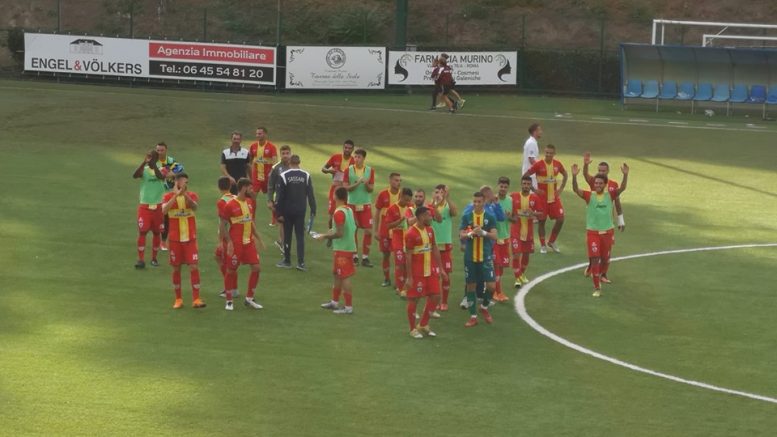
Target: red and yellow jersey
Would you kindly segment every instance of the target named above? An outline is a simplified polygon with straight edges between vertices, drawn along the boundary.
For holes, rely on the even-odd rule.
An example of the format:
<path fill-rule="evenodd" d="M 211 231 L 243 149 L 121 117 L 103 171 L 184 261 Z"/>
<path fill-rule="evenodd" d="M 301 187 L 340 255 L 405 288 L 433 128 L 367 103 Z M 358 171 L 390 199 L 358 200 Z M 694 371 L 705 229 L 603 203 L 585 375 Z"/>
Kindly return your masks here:
<path fill-rule="evenodd" d="M 385 219 L 389 207 L 399 201 L 400 194 L 400 190 L 397 190 L 397 193 L 392 193 L 389 187 L 379 193 L 375 202 L 375 207 L 380 213 L 379 236 L 388 236 L 388 231 L 385 225 L 387 221 Z"/>
<path fill-rule="evenodd" d="M 548 203 L 553 203 L 558 197 L 558 180 L 557 176 L 563 171 L 565 171 L 563 166 L 559 161 L 554 159 L 551 163 L 547 163 L 544 159 L 535 162 L 527 173 L 537 175 L 538 189 L 544 191 Z"/>
<path fill-rule="evenodd" d="M 277 160 L 278 155 L 276 146 L 267 140 L 263 146 L 256 142 L 251 145 L 249 150 L 252 160 L 252 182 L 258 182 L 267 181 L 273 166 Z"/>
<path fill-rule="evenodd" d="M 332 181 L 334 185 L 341 186 L 344 179 L 348 169 L 348 167 L 354 163 L 353 157 L 351 156 L 346 159 L 342 153 L 338 153 L 333 155 L 332 155 L 326 163 L 324 167 L 330 168 L 336 170 L 337 173 L 333 175 Z"/>
<path fill-rule="evenodd" d="M 511 215 L 518 221 L 511 223 L 510 232 L 511 237 L 526 241 L 533 240 L 533 224 L 534 218 L 529 214 L 532 212 L 539 212 L 542 201 L 538 195 L 533 193 L 525 195 L 520 192 L 511 193 L 512 205 Z"/>
<path fill-rule="evenodd" d="M 196 223 L 194 210 L 186 205 L 186 199 L 184 195 L 178 195 L 175 200 L 172 207 L 168 210 L 167 215 L 169 219 L 168 235 L 169 241 L 182 242 L 194 241 L 196 238 Z M 167 192 L 163 198 L 163 204 L 169 201 L 176 195 L 172 192 Z M 188 196 L 195 202 L 199 200 L 197 194 L 193 192 L 187 192 Z"/>
<path fill-rule="evenodd" d="M 223 194 L 218 199 L 216 203 L 217 211 L 217 215 L 222 218 L 223 215 L 223 210 L 226 204 L 231 200 L 237 197 L 237 196 L 228 192 Z"/>
<path fill-rule="evenodd" d="M 233 244 L 250 244 L 253 240 L 253 236 L 255 208 L 255 201 L 249 197 L 245 201 L 241 201 L 237 196 L 226 203 L 222 209 L 221 218 L 230 222 L 229 234 Z"/>
<path fill-rule="evenodd" d="M 420 228 L 417 224 L 410 227 L 405 233 L 404 239 L 406 251 L 411 260 L 412 266 L 412 275 L 414 278 L 427 277 L 437 274 L 437 267 L 434 263 L 432 256 L 432 249 L 436 244 L 433 230 L 431 226 Z"/>
<path fill-rule="evenodd" d="M 407 220 L 408 206 L 401 207 L 397 202 L 389 207 L 386 215 L 384 218 L 387 223 L 392 223 L 402 219 L 402 222 L 396 227 L 390 230 L 391 244 L 391 250 L 404 250 L 404 233 L 407 228 Z"/>

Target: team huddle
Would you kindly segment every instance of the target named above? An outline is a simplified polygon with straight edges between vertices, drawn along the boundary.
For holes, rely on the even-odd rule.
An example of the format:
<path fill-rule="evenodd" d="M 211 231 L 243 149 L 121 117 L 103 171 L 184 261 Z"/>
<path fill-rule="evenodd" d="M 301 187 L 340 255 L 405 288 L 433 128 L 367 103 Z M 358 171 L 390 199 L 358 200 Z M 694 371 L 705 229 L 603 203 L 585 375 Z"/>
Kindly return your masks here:
<path fill-rule="evenodd" d="M 555 157 L 556 147 L 547 144 L 543 160 L 538 160 L 537 141 L 543 133 L 540 125 L 532 124 L 524 150 L 524 168 L 517 191 L 511 192 L 511 179 L 503 175 L 496 180 L 496 190 L 483 185 L 461 211 L 451 198 L 448 185 L 436 184 L 428 200 L 425 190 L 405 188 L 400 173 L 389 173 L 387 187 L 374 196 L 376 171 L 366 163 L 367 151 L 349 140 L 322 166 L 322 172 L 331 175 L 328 203 L 329 230 L 323 234 L 311 231 L 317 207 L 309 173 L 299 168 L 301 160 L 286 144 L 278 150 L 269 140 L 267 128 L 256 128 L 257 141 L 248 149 L 241 147 L 242 135 L 233 131 L 231 145 L 221 152 L 222 175 L 216 183 L 221 194 L 216 201 L 219 243 L 214 256 L 222 274 L 225 310 L 234 310 L 233 300 L 238 297 L 238 268 L 246 264 L 250 269 L 244 305 L 252 309 L 263 309 L 255 297 L 260 271 L 259 254 L 265 246 L 256 226 L 257 194 L 266 194 L 273 226 L 278 226 L 279 238 L 275 243 L 284 255 L 276 267 L 291 268 L 291 231 L 297 239 L 297 270 L 306 271 L 304 260 L 305 233 L 331 247 L 333 254 L 333 282 L 331 298 L 320 306 L 337 314 L 353 314 L 353 289 L 351 279 L 359 267 L 373 268 L 369 257 L 374 235 L 382 256 L 383 287 L 392 287 L 405 300 L 410 336 L 417 339 L 436 336 L 429 323 L 448 309 L 454 253 L 454 220 L 458 220 L 457 235 L 464 261 L 465 292 L 460 307 L 470 313 L 465 328 L 478 325 L 480 316 L 487 323 L 494 323 L 489 307 L 509 299 L 502 288 L 504 269 L 512 269 L 516 289 L 529 282 L 526 274 L 534 247 L 534 229 L 537 224 L 541 253 L 561 251 L 556 243 L 565 218 L 560 196 L 569 178 L 563 165 Z M 167 145 L 161 143 L 148 152 L 132 177 L 141 179 L 140 202 L 138 209 L 138 269 L 145 268 L 146 233 L 153 233 L 151 266 L 158 266 L 158 251 L 168 249 L 175 297 L 173 308 L 182 308 L 181 265 L 189 266 L 193 308 L 204 308 L 206 304 L 200 296 L 196 219 L 200 196 L 188 190 L 188 176 L 181 165 L 167 154 Z M 585 201 L 587 242 L 589 265 L 584 274 L 592 277 L 595 298 L 601 296 L 601 283 L 611 283 L 607 276 L 614 235 L 614 217 L 621 231 L 625 226 L 619 198 L 626 188 L 629 168 L 623 163 L 621 185 L 609 179 L 609 164 L 599 163 L 596 175 L 589 174 L 590 154 L 584 154 L 582 172 L 590 190 L 582 190 L 578 184 L 579 165 L 571 165 L 573 191 Z M 545 222 L 549 218 L 555 221 L 549 239 L 545 240 Z M 306 233 L 304 224 L 307 206 L 311 209 Z"/>

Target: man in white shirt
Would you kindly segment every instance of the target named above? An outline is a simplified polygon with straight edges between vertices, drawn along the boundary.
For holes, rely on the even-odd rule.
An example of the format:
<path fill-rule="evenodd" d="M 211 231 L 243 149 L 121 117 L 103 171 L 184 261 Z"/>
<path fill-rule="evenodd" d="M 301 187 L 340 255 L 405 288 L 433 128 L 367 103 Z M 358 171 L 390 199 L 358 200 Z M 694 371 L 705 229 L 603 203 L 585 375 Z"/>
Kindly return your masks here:
<path fill-rule="evenodd" d="M 538 139 L 541 138 L 543 132 L 541 127 L 537 122 L 530 125 L 528 131 L 530 135 L 523 145 L 523 151 L 522 174 L 525 174 L 528 169 L 534 164 L 537 159 L 539 154 Z M 537 189 L 537 184 L 536 175 L 531 175 L 533 188 Z"/>

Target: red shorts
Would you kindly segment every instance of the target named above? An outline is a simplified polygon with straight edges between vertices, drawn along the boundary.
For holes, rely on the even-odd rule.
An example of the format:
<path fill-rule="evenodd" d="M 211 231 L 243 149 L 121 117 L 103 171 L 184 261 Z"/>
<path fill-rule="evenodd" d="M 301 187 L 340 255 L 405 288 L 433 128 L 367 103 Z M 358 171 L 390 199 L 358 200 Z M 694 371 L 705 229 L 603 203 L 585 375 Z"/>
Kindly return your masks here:
<path fill-rule="evenodd" d="M 447 273 L 451 273 L 453 271 L 452 260 L 452 244 L 446 244 L 442 245 L 438 245 L 440 253 L 441 261 L 443 270 Z"/>
<path fill-rule="evenodd" d="M 431 276 L 425 277 L 414 277 L 412 280 L 412 286 L 406 290 L 407 296 L 409 298 L 418 298 L 433 295 L 440 294 L 440 284 L 439 275 L 433 271 Z"/>
<path fill-rule="evenodd" d="M 373 222 L 372 215 L 371 206 L 370 204 L 360 205 L 353 205 L 349 204 L 348 207 L 352 210 L 354 214 L 354 218 L 357 228 L 362 229 L 372 229 Z"/>
<path fill-rule="evenodd" d="M 589 230 L 587 232 L 587 249 L 589 258 L 597 257 L 609 259 L 614 236 L 614 229 L 602 232 Z"/>
<path fill-rule="evenodd" d="M 151 209 L 149 205 L 139 204 L 137 212 L 137 219 L 139 232 L 144 234 L 150 231 L 156 233 L 164 231 L 164 217 L 161 205 L 156 205 L 156 209 Z"/>
<path fill-rule="evenodd" d="M 242 242 L 235 243 L 233 240 L 233 253 L 228 262 L 228 266 L 235 269 L 241 265 L 250 265 L 259 264 L 259 258 L 254 241 L 253 240 L 248 244 L 242 244 Z"/>
<path fill-rule="evenodd" d="M 169 243 L 169 261 L 171 266 L 180 266 L 181 264 L 192 265 L 198 263 L 198 248 L 196 240 L 192 240 L 187 242 L 171 241 Z"/>
<path fill-rule="evenodd" d="M 354 275 L 355 273 L 355 266 L 353 260 L 354 253 L 343 251 L 333 251 L 333 272 L 337 278 L 344 279 Z"/>
<path fill-rule="evenodd" d="M 534 244 L 533 239 L 528 239 L 526 242 L 517 237 L 511 237 L 510 242 L 511 247 L 514 255 L 520 253 L 534 253 Z"/>
<path fill-rule="evenodd" d="M 391 240 L 389 236 L 387 235 L 380 235 L 378 239 L 379 240 L 379 244 L 380 252 L 384 253 L 388 253 L 391 252 Z"/>
<path fill-rule="evenodd" d="M 392 250 L 395 265 L 395 269 L 400 268 L 404 270 L 405 266 L 405 251 L 402 249 L 398 250 Z"/>
<path fill-rule="evenodd" d="M 334 197 L 334 193 L 337 187 L 338 186 L 332 185 L 330 187 L 328 198 L 328 213 L 330 216 L 334 214 L 334 212 L 336 209 L 336 203 Z"/>
<path fill-rule="evenodd" d="M 259 192 L 267 194 L 268 183 L 266 179 L 262 181 L 256 180 L 252 180 L 252 187 L 254 192 L 257 193 Z"/>
<path fill-rule="evenodd" d="M 554 202 L 550 203 L 543 201 L 543 203 L 540 207 L 540 213 L 538 219 L 540 220 L 544 220 L 548 218 L 555 220 L 559 219 L 564 217 L 564 212 L 562 203 L 560 198 L 556 198 Z"/>
<path fill-rule="evenodd" d="M 494 261 L 495 266 L 505 267 L 510 266 L 510 260 L 509 245 L 506 240 L 502 243 L 497 243 L 493 245 Z"/>

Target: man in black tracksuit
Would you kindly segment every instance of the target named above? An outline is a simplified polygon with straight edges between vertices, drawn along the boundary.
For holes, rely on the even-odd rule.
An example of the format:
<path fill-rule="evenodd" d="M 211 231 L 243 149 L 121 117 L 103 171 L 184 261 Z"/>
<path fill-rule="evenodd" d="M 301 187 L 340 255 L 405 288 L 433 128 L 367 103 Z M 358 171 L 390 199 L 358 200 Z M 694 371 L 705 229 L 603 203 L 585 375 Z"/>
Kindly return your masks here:
<path fill-rule="evenodd" d="M 284 268 L 290 268 L 292 229 L 296 235 L 298 260 L 297 269 L 302 271 L 306 270 L 304 263 L 304 250 L 305 216 L 307 205 L 310 204 L 310 216 L 314 218 L 316 211 L 316 203 L 313 190 L 311 177 L 308 172 L 300 169 L 300 156 L 292 155 L 289 162 L 290 168 L 282 173 L 276 187 L 276 209 L 279 220 L 283 222 L 284 232 L 284 260 L 275 265 Z"/>

